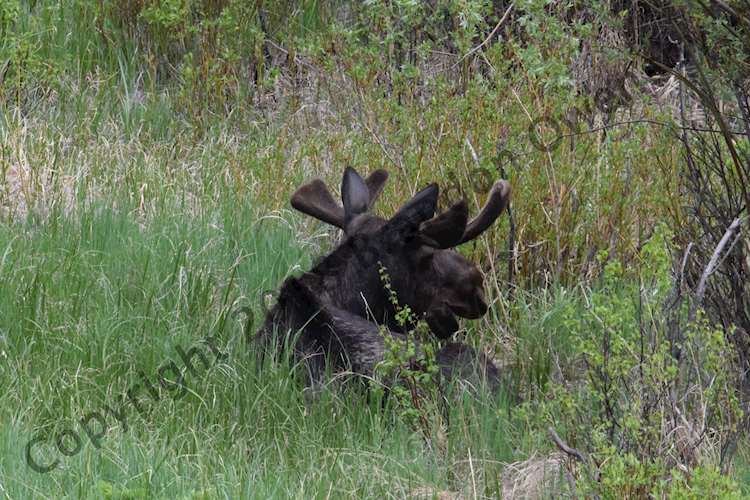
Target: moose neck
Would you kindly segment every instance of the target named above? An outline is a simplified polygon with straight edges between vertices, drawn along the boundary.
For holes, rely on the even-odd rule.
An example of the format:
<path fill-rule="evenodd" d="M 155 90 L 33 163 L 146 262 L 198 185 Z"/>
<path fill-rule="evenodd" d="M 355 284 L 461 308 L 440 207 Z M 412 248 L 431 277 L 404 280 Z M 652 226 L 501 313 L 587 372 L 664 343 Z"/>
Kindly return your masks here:
<path fill-rule="evenodd" d="M 392 257 L 387 250 L 372 234 L 358 234 L 347 238 L 333 251 L 308 272 L 302 275 L 299 280 L 313 290 L 320 291 L 318 299 L 322 305 L 328 305 L 344 310 L 361 317 L 372 319 L 378 323 L 384 323 L 391 326 L 394 311 L 380 274 L 381 265 L 385 266 L 387 271 Z M 399 277 L 400 282 L 404 277 Z"/>

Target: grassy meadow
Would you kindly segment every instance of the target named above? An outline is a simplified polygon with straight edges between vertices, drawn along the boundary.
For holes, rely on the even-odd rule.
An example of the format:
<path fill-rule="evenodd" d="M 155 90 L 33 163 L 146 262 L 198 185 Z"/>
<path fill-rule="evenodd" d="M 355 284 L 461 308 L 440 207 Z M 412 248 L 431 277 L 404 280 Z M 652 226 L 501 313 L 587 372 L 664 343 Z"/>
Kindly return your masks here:
<path fill-rule="evenodd" d="M 681 498 L 750 496 L 750 453 L 742 430 L 742 404 L 730 367 L 737 355 L 719 328 L 701 317 L 685 329 L 683 361 L 672 359 L 671 319 L 687 317 L 687 306 L 665 311 L 673 286 L 676 232 L 688 216 L 680 186 L 683 148 L 674 122 L 675 96 L 664 81 L 656 91 L 632 90 L 614 112 L 591 103 L 591 93 L 575 92 L 572 65 L 581 50 L 568 41 L 596 39 L 592 25 L 567 24 L 538 2 L 519 2 L 512 23 L 530 38 L 489 44 L 469 58 L 506 11 L 488 2 L 445 2 L 450 15 L 429 17 L 415 2 L 282 2 L 188 1 L 122 2 L 5 0 L 0 15 L 0 498 L 214 499 L 229 498 Z M 347 164 L 364 173 L 386 167 L 391 175 L 376 211 L 387 216 L 429 181 L 441 184 L 441 208 L 464 195 L 476 214 L 494 178 L 508 178 L 513 188 L 512 217 L 505 213 L 490 231 L 460 250 L 482 268 L 491 309 L 481 320 L 463 321 L 459 337 L 492 357 L 502 372 L 503 389 L 497 397 L 467 392 L 453 395 L 430 440 L 412 426 L 393 401 L 333 382 L 311 403 L 298 373 L 286 363 L 258 362 L 248 343 L 284 278 L 304 271 L 335 245 L 336 231 L 290 210 L 289 195 L 304 181 L 318 175 L 336 189 Z M 588 457 L 582 462 L 560 450 L 548 429 Z"/>

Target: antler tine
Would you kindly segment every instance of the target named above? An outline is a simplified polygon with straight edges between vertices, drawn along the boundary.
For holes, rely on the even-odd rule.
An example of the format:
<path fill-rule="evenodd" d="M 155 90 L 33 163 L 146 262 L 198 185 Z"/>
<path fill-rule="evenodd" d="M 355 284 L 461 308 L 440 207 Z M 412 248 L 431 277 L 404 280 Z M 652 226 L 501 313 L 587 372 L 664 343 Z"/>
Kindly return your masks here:
<path fill-rule="evenodd" d="M 297 210 L 341 229 L 345 229 L 345 211 L 334 198 L 326 184 L 321 179 L 317 178 L 300 187 L 291 197 L 291 206 Z M 389 175 L 385 169 L 379 169 L 372 172 L 365 180 L 369 195 L 368 211 L 372 207 L 382 192 Z"/>
<path fill-rule="evenodd" d="M 510 200 L 511 190 L 510 184 L 504 180 L 500 180 L 495 183 L 491 189 L 484 207 L 477 216 L 468 223 L 459 244 L 469 241 L 477 237 L 489 227 L 506 208 Z"/>
<path fill-rule="evenodd" d="M 455 247 L 461 240 L 467 225 L 468 213 L 468 207 L 463 199 L 453 205 L 447 210 L 427 221 L 421 223 L 420 228 L 420 233 L 423 243 L 434 248 L 445 249 Z"/>
<path fill-rule="evenodd" d="M 345 221 L 344 210 L 334 199 L 328 188 L 322 180 L 317 178 L 302 186 L 292 195 L 291 200 L 292 207 L 301 212 L 327 223 L 342 229 L 344 228 Z"/>
<path fill-rule="evenodd" d="M 382 192 L 389 175 L 387 171 L 383 169 L 379 169 L 372 172 L 365 180 L 369 194 L 369 198 L 368 209 L 372 209 L 375 202 L 378 199 Z"/>

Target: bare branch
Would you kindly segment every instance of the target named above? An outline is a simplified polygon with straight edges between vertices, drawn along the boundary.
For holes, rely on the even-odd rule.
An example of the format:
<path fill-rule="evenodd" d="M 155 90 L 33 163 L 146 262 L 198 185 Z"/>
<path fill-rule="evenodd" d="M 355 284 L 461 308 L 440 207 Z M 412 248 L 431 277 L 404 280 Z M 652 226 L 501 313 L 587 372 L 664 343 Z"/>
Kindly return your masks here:
<path fill-rule="evenodd" d="M 737 216 L 727 229 L 713 253 L 708 264 L 703 272 L 696 290 L 695 299 L 694 303 L 691 308 L 688 319 L 691 323 L 695 319 L 695 315 L 699 306 L 702 304 L 707 284 L 708 279 L 715 271 L 718 266 L 717 263 L 725 247 L 734 233 L 740 229 L 740 225 L 741 219 Z"/>
<path fill-rule="evenodd" d="M 578 450 L 567 445 L 559 436 L 556 432 L 554 428 L 550 427 L 548 429 L 548 434 L 550 438 L 561 451 L 574 458 L 575 458 L 587 466 L 589 463 L 588 459 Z"/>

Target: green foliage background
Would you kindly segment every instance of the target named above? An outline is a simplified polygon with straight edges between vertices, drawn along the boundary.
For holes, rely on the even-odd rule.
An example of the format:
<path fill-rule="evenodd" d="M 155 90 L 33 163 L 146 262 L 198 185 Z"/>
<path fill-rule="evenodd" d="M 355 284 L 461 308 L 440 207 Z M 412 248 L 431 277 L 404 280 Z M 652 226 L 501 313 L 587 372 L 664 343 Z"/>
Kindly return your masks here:
<path fill-rule="evenodd" d="M 0 10 L 0 388 L 0 495 L 10 498 L 65 496 L 75 498 L 404 497 L 454 492 L 469 497 L 498 497 L 512 489 L 517 463 L 556 452 L 548 427 L 587 455 L 586 464 L 565 456 L 563 471 L 572 481 L 539 481 L 542 496 L 561 495 L 697 498 L 717 493 L 738 497 L 750 491 L 742 408 L 732 365 L 737 356 L 725 333 L 703 317 L 687 325 L 687 304 L 669 309 L 679 233 L 688 216 L 679 181 L 684 157 L 673 103 L 643 85 L 641 46 L 629 38 L 629 9 L 589 2 L 442 0 L 287 1 L 193 0 L 2 0 Z M 482 267 L 492 307 L 483 319 L 465 323 L 464 340 L 495 357 L 506 386 L 498 399 L 466 393 L 452 402 L 430 435 L 399 402 L 335 386 L 310 406 L 295 373 L 283 364 L 257 368 L 245 342 L 244 322 L 233 311 L 245 306 L 261 319 L 269 294 L 290 274 L 301 272 L 332 245 L 333 231 L 288 210 L 288 195 L 315 174 L 335 187 L 346 164 L 364 173 L 386 167 L 392 175 L 376 210 L 388 216 L 425 182 L 440 182 L 442 207 L 462 196 L 478 211 L 494 178 L 507 177 L 513 188 L 513 225 L 505 214 L 489 233 L 461 250 Z M 55 457 L 54 437 L 132 385 L 210 331 L 230 357 L 191 381 L 187 397 L 155 404 L 146 419 L 134 414 L 128 430 L 112 424 L 99 450 L 85 440 L 84 450 L 47 475 L 31 471 L 25 463 L 24 445 L 33 436 L 50 436 L 49 456 Z M 745 61 L 736 57 L 737 67 L 714 73 L 717 83 L 736 81 Z M 675 320 L 689 361 L 674 361 Z M 689 19 L 709 23 L 696 3 L 683 3 Z M 735 461 L 723 462 L 723 446 L 736 442 Z M 747 49 L 733 38 L 727 59 Z M 717 40 L 724 33 L 719 22 L 705 34 Z M 687 424 L 670 422 L 677 408 Z"/>

